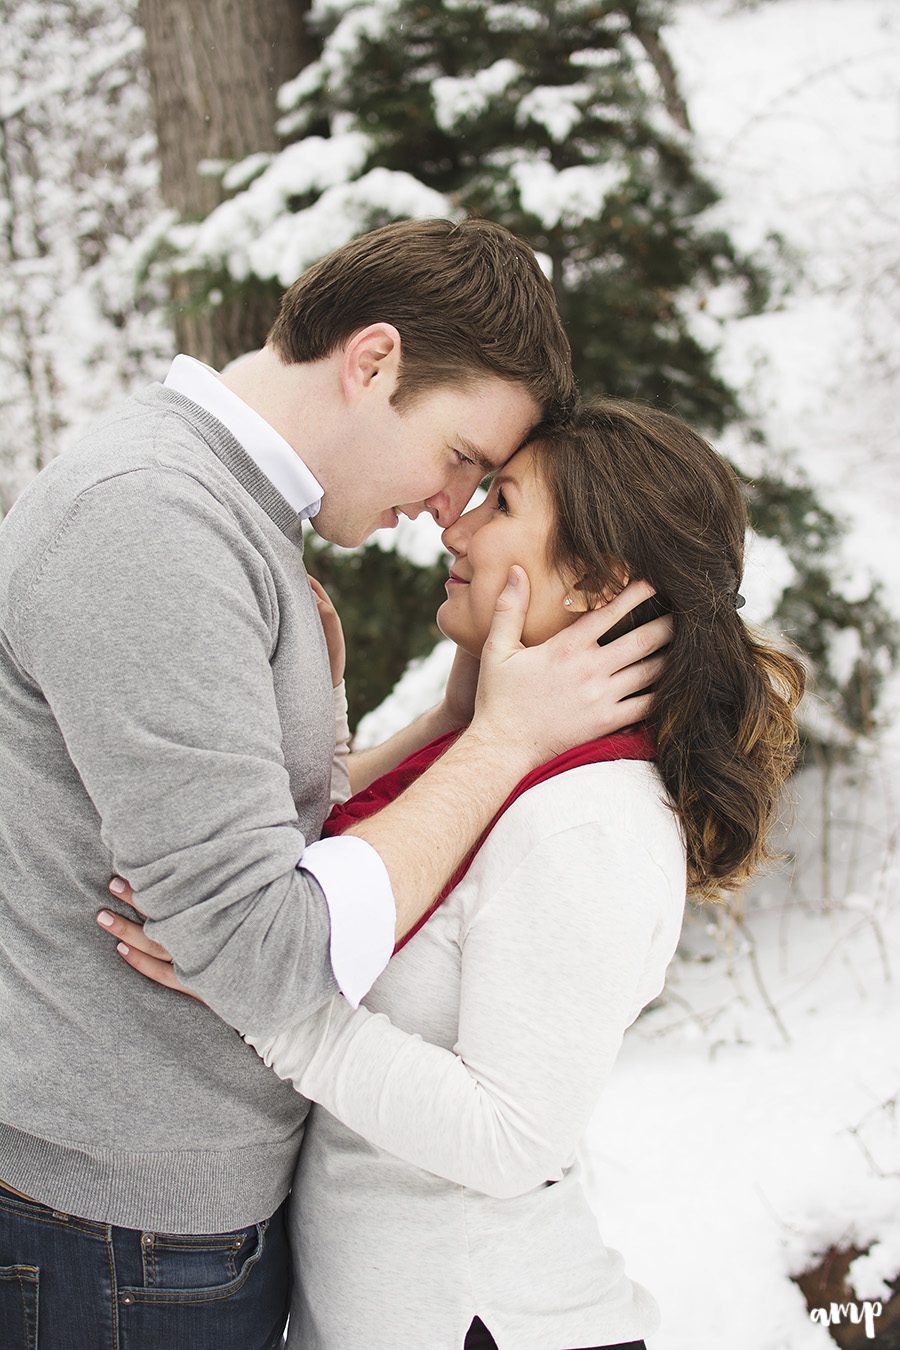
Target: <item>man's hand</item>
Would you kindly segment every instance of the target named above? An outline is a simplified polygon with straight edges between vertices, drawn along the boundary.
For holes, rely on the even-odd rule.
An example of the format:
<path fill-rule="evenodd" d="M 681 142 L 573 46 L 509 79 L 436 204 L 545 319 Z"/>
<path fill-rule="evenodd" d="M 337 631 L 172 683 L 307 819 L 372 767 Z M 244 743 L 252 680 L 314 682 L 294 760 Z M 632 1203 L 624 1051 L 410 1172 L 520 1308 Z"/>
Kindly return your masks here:
<path fill-rule="evenodd" d="M 484 651 L 472 725 L 402 794 L 378 813 L 352 827 L 347 833 L 365 839 L 380 855 L 390 876 L 397 909 L 396 935 L 399 941 L 419 920 L 429 904 L 478 839 L 513 787 L 530 771 L 563 751 L 646 718 L 653 696 L 640 693 L 656 681 L 665 659 L 654 654 L 671 639 L 671 621 L 657 619 L 601 648 L 596 640 L 654 592 L 645 582 L 634 582 L 601 610 L 592 611 L 543 644 L 525 649 L 521 640 L 529 596 L 528 580 L 521 568 L 513 568 L 517 583 L 503 591 Z"/>
<path fill-rule="evenodd" d="M 471 732 L 508 753 L 522 755 L 526 771 L 576 745 L 614 732 L 649 716 L 653 694 L 641 693 L 653 685 L 663 668 L 665 658 L 658 653 L 672 638 L 672 622 L 670 617 L 657 618 L 601 648 L 596 642 L 632 609 L 655 593 L 645 581 L 632 581 L 612 601 L 584 615 L 544 643 L 526 649 L 520 642 L 530 595 L 528 577 L 520 567 L 512 567 L 508 585 L 498 598 L 494 621 L 482 654 L 480 675 Z"/>

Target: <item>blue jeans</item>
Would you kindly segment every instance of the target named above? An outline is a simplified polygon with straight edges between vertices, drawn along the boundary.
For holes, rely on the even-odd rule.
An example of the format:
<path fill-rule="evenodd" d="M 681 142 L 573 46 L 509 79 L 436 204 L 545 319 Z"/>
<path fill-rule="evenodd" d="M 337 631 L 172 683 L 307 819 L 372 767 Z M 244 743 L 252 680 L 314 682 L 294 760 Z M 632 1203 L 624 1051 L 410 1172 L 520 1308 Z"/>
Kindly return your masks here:
<path fill-rule="evenodd" d="M 276 1350 L 281 1344 L 290 1298 L 290 1260 L 283 1205 L 269 1220 L 233 1232 L 208 1235 L 175 1235 L 117 1227 L 64 1214 L 0 1189 L 0 1345 L 3 1350 Z"/>

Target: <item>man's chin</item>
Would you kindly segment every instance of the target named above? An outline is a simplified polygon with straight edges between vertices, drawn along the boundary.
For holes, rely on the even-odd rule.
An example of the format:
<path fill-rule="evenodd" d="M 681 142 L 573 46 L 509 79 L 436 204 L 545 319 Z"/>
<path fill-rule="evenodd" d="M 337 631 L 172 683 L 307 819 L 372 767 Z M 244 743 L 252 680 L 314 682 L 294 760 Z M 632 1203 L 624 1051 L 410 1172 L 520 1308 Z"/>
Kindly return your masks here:
<path fill-rule="evenodd" d="M 346 522 L 320 522 L 317 517 L 312 517 L 310 523 L 315 532 L 325 541 L 339 547 L 349 549 L 360 547 L 366 543 L 380 526 L 376 526 L 366 529 L 354 528 Z"/>

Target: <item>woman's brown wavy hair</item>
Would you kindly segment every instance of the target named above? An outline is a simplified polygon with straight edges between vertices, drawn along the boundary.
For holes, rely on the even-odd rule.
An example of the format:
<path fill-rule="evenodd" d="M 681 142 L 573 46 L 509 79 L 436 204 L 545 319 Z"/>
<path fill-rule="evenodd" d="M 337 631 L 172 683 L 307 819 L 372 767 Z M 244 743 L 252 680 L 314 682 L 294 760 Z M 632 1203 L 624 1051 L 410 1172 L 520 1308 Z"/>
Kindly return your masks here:
<path fill-rule="evenodd" d="M 780 791 L 795 762 L 799 741 L 794 712 L 804 690 L 805 672 L 800 660 L 750 632 L 735 604 L 743 572 L 747 512 L 740 481 L 724 460 L 680 419 L 652 408 L 624 401 L 600 400 L 587 404 L 563 426 L 541 432 L 534 461 L 551 493 L 557 520 L 550 542 L 551 562 L 580 578 L 579 585 L 591 602 L 620 590 L 626 577 L 648 579 L 657 596 L 633 613 L 632 626 L 664 611 L 674 615 L 674 631 L 663 673 L 656 684 L 651 721 L 656 732 L 658 770 L 681 822 L 687 845 L 689 890 L 700 899 L 715 899 L 741 885 L 770 854 L 766 841 L 777 814 Z"/>

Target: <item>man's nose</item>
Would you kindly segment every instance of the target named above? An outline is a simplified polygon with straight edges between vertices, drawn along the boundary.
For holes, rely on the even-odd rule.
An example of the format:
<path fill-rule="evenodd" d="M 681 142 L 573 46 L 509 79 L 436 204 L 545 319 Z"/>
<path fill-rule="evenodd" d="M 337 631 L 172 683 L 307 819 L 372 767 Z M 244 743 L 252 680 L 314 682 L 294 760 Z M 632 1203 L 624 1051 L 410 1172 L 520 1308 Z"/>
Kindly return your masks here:
<path fill-rule="evenodd" d="M 473 486 L 461 485 L 451 490 L 443 490 L 425 500 L 424 505 L 443 530 L 453 525 L 463 513 L 477 486 L 477 481 Z"/>
<path fill-rule="evenodd" d="M 439 526 L 444 529 L 453 524 L 459 516 L 459 511 L 453 512 L 448 494 L 442 492 L 426 500 L 425 506 Z"/>

